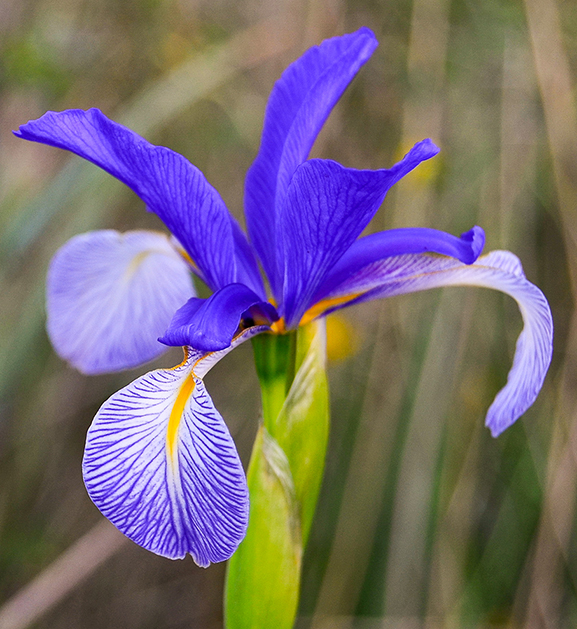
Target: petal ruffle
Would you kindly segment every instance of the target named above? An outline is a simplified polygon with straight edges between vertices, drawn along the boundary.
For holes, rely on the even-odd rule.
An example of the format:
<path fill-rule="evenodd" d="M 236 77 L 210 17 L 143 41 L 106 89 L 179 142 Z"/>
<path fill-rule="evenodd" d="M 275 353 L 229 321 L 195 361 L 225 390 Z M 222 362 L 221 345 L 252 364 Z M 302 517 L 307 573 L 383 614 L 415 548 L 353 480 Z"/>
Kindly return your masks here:
<path fill-rule="evenodd" d="M 313 298 L 313 303 L 317 302 L 368 265 L 389 257 L 407 254 L 426 253 L 437 253 L 455 258 L 466 264 L 471 264 L 476 261 L 482 251 L 485 241 L 484 231 L 480 227 L 476 226 L 459 237 L 438 230 L 426 228 L 402 228 L 383 231 L 358 239 L 345 253 L 331 270 Z"/>
<path fill-rule="evenodd" d="M 487 414 L 486 423 L 495 437 L 513 423 L 533 404 L 541 388 L 551 360 L 552 352 L 553 324 L 549 305 L 542 292 L 525 278 L 520 261 L 509 251 L 493 251 L 470 266 L 448 258 L 438 258 L 428 255 L 409 255 L 390 258 L 367 266 L 328 295 L 326 300 L 342 301 L 344 295 L 360 295 L 345 304 L 349 305 L 372 299 L 386 297 L 446 286 L 479 286 L 498 290 L 512 297 L 517 301 L 523 318 L 524 326 L 517 342 L 514 360 L 505 387 L 498 393 Z M 325 311 L 330 312 L 342 306 L 336 306 Z"/>
<path fill-rule="evenodd" d="M 88 432 L 83 465 L 84 480 L 90 497 L 103 514 L 128 537 L 148 550 L 169 558 L 182 558 L 189 552 L 197 564 L 204 567 L 229 558 L 245 535 L 248 521 L 248 493 L 244 472 L 229 431 L 205 389 L 202 378 L 206 371 L 238 344 L 265 329 L 254 327 L 243 332 L 227 350 L 203 357 L 203 353 L 188 349 L 186 361 L 177 368 L 153 371 L 136 380 L 107 400 L 97 414 Z"/>
<path fill-rule="evenodd" d="M 166 332 L 159 340 L 166 345 L 179 346 L 188 345 L 203 351 L 212 351 L 225 349 L 230 345 L 244 314 L 260 323 L 269 324 L 279 319 L 275 309 L 271 304 L 262 301 L 261 297 L 243 284 L 231 284 L 221 289 L 205 300 L 192 298 L 176 312 Z"/>
<path fill-rule="evenodd" d="M 283 313 L 288 328 L 297 325 L 323 280 L 331 269 L 352 245 L 372 218 L 391 187 L 421 162 L 436 155 L 439 150 L 430 140 L 423 140 L 414 146 L 402 160 L 391 168 L 373 171 L 350 169 L 330 160 L 310 160 L 298 167 L 290 183 L 279 217 L 278 227 L 281 240 L 277 243 L 279 266 L 283 273 Z"/>
<path fill-rule="evenodd" d="M 274 86 L 267 106 L 260 150 L 246 177 L 245 210 L 249 234 L 269 279 L 275 296 L 279 299 L 282 286 L 282 279 L 276 266 L 275 238 L 277 213 L 291 178 L 297 166 L 305 160 L 325 120 L 346 87 L 377 46 L 376 38 L 369 29 L 363 28 L 356 32 L 326 40 L 320 45 L 312 48 L 289 66 Z"/>
<path fill-rule="evenodd" d="M 171 245 L 167 236 L 157 232 L 134 231 L 121 234 L 113 230 L 102 230 L 76 236 L 59 249 L 50 265 L 47 281 L 47 328 L 51 341 L 59 355 L 86 374 L 97 374 L 131 368 L 149 361 L 163 353 L 166 348 L 156 339 L 166 329 L 175 310 L 182 306 L 194 293 L 189 268 Z"/>
<path fill-rule="evenodd" d="M 182 156 L 167 148 L 153 145 L 129 129 L 110 120 L 97 109 L 48 112 L 38 119 L 21 126 L 15 135 L 22 138 L 69 150 L 99 166 L 123 182 L 142 198 L 150 210 L 156 213 L 182 244 L 210 287 L 215 290 L 237 280 L 237 258 L 231 217 L 219 194 L 206 180 L 202 172 Z"/>

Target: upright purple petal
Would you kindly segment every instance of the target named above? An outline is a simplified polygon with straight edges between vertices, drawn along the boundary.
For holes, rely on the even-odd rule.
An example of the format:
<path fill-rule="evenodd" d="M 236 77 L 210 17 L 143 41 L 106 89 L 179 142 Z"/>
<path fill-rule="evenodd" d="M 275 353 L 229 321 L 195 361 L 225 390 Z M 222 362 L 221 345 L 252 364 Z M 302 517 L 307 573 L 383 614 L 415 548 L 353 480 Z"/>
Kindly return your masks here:
<path fill-rule="evenodd" d="M 473 265 L 466 265 L 454 259 L 435 257 L 427 254 L 392 257 L 368 265 L 326 296 L 327 303 L 333 300 L 341 305 L 325 310 L 330 312 L 340 307 L 373 299 L 409 293 L 444 286 L 477 286 L 495 289 L 511 296 L 517 301 L 523 318 L 524 326 L 517 342 L 514 360 L 505 386 L 497 395 L 487 414 L 486 423 L 495 437 L 508 427 L 533 404 L 541 388 L 551 360 L 552 350 L 553 322 L 548 302 L 540 290 L 526 279 L 518 258 L 508 251 L 495 251 L 481 257 Z M 350 296 L 351 300 L 344 303 L 342 297 Z"/>
<path fill-rule="evenodd" d="M 41 118 L 24 124 L 15 134 L 22 138 L 69 150 L 99 166 L 123 182 L 142 198 L 150 210 L 156 213 L 185 248 L 207 283 L 215 290 L 237 280 L 237 262 L 231 217 L 219 194 L 206 180 L 203 174 L 184 157 L 167 148 L 153 145 L 125 127 L 110 120 L 97 109 L 45 113 Z"/>
<path fill-rule="evenodd" d="M 66 243 L 55 255 L 50 265 L 47 281 L 47 327 L 51 341 L 59 355 L 86 374 L 95 374 L 131 368 L 149 361 L 163 353 L 166 348 L 156 339 L 167 328 L 172 316 L 194 293 L 188 266 L 171 245 L 167 236 L 157 232 L 134 231 L 121 234 L 111 229 L 78 235 Z"/>
<path fill-rule="evenodd" d="M 206 371 L 238 344 L 260 332 L 263 328 L 253 328 L 240 334 L 227 350 L 206 356 L 189 348 L 185 362 L 177 368 L 153 371 L 136 380 L 109 398 L 100 409 L 88 431 L 83 466 L 84 479 L 89 495 L 103 514 L 128 537 L 146 549 L 169 558 L 182 558 L 189 552 L 197 564 L 204 567 L 229 558 L 245 535 L 248 521 L 248 492 L 243 468 L 228 430 L 205 388 L 202 378 Z"/>
<path fill-rule="evenodd" d="M 270 324 L 279 318 L 271 303 L 263 302 L 260 296 L 242 284 L 231 284 L 221 289 L 205 300 L 193 298 L 177 311 L 165 333 L 159 340 L 167 345 L 178 346 L 188 345 L 203 351 L 222 350 L 230 345 L 244 314 L 253 319 L 259 319 L 258 323 Z"/>
<path fill-rule="evenodd" d="M 423 161 L 437 154 L 439 149 L 428 139 L 419 143 L 398 163 L 390 169 L 372 171 L 349 169 L 335 162 L 327 160 L 310 160 L 299 166 L 292 179 L 282 206 L 278 223 L 280 240 L 277 244 L 279 265 L 283 273 L 283 314 L 288 328 L 297 325 L 319 287 L 331 269 L 352 245 L 373 217 L 391 186 Z"/>
<path fill-rule="evenodd" d="M 427 252 L 441 254 L 455 258 L 466 264 L 471 264 L 477 260 L 484 246 L 485 238 L 483 229 L 477 226 L 458 237 L 438 230 L 426 228 L 403 228 L 387 230 L 366 236 L 355 241 L 330 271 L 320 287 L 312 301 L 317 302 L 333 291 L 341 284 L 351 278 L 368 265 L 386 258 L 406 254 L 423 253 Z"/>
<path fill-rule="evenodd" d="M 267 107 L 260 150 L 246 178 L 245 209 L 249 234 L 271 283 L 274 295 L 279 299 L 282 287 L 282 279 L 276 266 L 275 240 L 276 236 L 276 220 L 279 207 L 295 169 L 306 159 L 315 140 L 328 115 L 346 87 L 377 46 L 377 42 L 372 32 L 365 27 L 356 32 L 326 40 L 320 45 L 312 48 L 288 67 L 273 88 Z"/>
<path fill-rule="evenodd" d="M 237 267 L 236 282 L 243 284 L 250 288 L 264 299 L 266 298 L 266 292 L 258 265 L 253 250 L 240 226 L 235 219 L 231 215 L 231 222 L 237 262 Z"/>

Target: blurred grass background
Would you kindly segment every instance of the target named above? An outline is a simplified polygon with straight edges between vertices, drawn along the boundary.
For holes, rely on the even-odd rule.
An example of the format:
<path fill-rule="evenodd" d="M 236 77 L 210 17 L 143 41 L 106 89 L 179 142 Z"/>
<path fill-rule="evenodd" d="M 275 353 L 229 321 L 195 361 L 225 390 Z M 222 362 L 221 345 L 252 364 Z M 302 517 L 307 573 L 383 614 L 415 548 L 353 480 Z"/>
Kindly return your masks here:
<path fill-rule="evenodd" d="M 359 306 L 328 325 L 335 350 L 330 372 L 333 423 L 325 481 L 305 561 L 299 628 L 308 629 L 452 627 L 565 628 L 577 626 L 577 560 L 575 499 L 577 486 L 577 321 L 574 314 L 577 228 L 577 129 L 574 88 L 577 63 L 577 13 L 573 0 L 210 0 L 2 0 L 0 7 L 0 513 L 0 569 L 0 628 L 221 628 L 222 565 L 200 570 L 191 560 L 170 562 L 126 542 L 106 525 L 84 491 L 80 468 L 85 432 L 100 403 L 142 371 L 90 378 L 79 375 L 53 354 L 44 330 L 43 281 L 51 254 L 73 234 L 96 228 L 157 228 L 159 223 L 133 194 L 100 170 L 57 150 L 16 140 L 9 131 L 49 109 L 95 106 L 156 142 L 182 152 L 206 174 L 241 221 L 244 175 L 258 148 L 264 105 L 274 81 L 290 61 L 321 39 L 366 25 L 374 30 L 381 44 L 333 112 L 313 151 L 359 169 L 390 166 L 415 140 L 431 136 L 443 153 L 403 180 L 389 196 L 370 229 L 419 225 L 460 233 L 479 223 L 487 232 L 487 249 L 507 248 L 521 256 L 527 275 L 550 299 L 556 325 L 555 354 L 545 386 L 534 407 L 497 441 L 483 426 L 484 415 L 510 367 L 521 318 L 512 300 L 482 289 L 453 288 Z M 207 378 L 207 385 L 247 462 L 259 415 L 259 394 L 249 346 L 243 346 L 224 360 Z M 157 362 L 168 367 L 180 359 L 177 350 Z"/>

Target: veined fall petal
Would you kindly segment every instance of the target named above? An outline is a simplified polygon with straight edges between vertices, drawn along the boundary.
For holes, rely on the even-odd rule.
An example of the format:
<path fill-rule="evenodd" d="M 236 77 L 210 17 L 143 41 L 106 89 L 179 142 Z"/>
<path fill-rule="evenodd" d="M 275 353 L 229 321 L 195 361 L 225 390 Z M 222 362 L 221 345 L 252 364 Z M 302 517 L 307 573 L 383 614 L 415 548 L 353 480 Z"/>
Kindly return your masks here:
<path fill-rule="evenodd" d="M 83 474 L 88 493 L 101 512 L 128 537 L 148 550 L 169 558 L 182 558 L 189 552 L 197 564 L 203 566 L 229 558 L 245 535 L 248 519 L 248 494 L 245 475 L 229 431 L 206 390 L 202 378 L 211 367 L 236 346 L 268 328 L 256 326 L 240 333 L 226 350 L 209 354 L 188 348 L 185 361 L 179 367 L 153 371 L 139 378 L 110 397 L 98 412 L 88 432 L 83 463 Z"/>
<path fill-rule="evenodd" d="M 166 235 L 150 231 L 134 231 L 123 234 L 113 230 L 101 230 L 75 236 L 59 249 L 50 265 L 47 282 L 47 328 L 51 341 L 60 355 L 85 374 L 96 374 L 131 368 L 149 361 L 163 353 L 166 349 L 157 339 L 167 327 L 175 310 L 195 294 L 188 266 L 175 250 Z"/>
<path fill-rule="evenodd" d="M 505 387 L 498 393 L 487 414 L 486 423 L 493 435 L 497 436 L 518 419 L 534 402 L 541 388 L 551 360 L 552 352 L 553 322 L 549 304 L 541 291 L 526 279 L 519 259 L 509 251 L 494 251 L 479 258 L 474 264 L 466 265 L 455 259 L 424 254 L 392 257 L 369 264 L 327 295 L 326 300 L 337 300 L 350 295 L 358 295 L 343 305 L 446 286 L 477 286 L 499 290 L 515 299 L 523 317 L 524 326 L 517 342 L 514 360 Z M 326 310 L 327 314 L 344 306 L 340 304 Z"/>

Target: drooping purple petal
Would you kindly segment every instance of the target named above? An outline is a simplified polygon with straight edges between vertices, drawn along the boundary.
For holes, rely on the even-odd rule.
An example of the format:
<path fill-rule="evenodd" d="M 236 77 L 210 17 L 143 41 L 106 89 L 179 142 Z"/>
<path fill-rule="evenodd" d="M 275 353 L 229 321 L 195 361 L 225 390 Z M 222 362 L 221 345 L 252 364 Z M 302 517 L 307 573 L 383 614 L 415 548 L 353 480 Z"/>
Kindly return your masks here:
<path fill-rule="evenodd" d="M 389 257 L 410 254 L 430 252 L 453 257 L 466 264 L 471 264 L 476 261 L 483 249 L 485 238 L 483 229 L 477 226 L 458 237 L 438 230 L 424 228 L 402 228 L 383 231 L 358 239 L 344 254 L 331 270 L 313 298 L 313 303 L 322 299 L 369 264 Z"/>
<path fill-rule="evenodd" d="M 551 360 L 552 350 L 553 322 L 548 302 L 540 290 L 525 278 L 520 262 L 512 253 L 505 251 L 493 251 L 469 266 L 450 258 L 439 258 L 428 255 L 408 255 L 389 258 L 369 265 L 329 294 L 326 299 L 334 299 L 347 295 L 362 294 L 347 305 L 378 298 L 387 297 L 444 286 L 477 286 L 495 289 L 511 296 L 517 301 L 523 318 L 524 326 L 517 342 L 514 360 L 505 386 L 497 395 L 487 414 L 486 423 L 495 437 L 513 423 L 533 404 L 541 388 Z M 342 305 L 326 311 L 331 312 Z"/>
<path fill-rule="evenodd" d="M 167 148 L 153 145 L 127 128 L 110 120 L 97 109 L 48 112 L 38 119 L 21 126 L 15 135 L 22 138 L 69 150 L 99 166 L 123 182 L 142 198 L 150 210 L 156 213 L 185 248 L 207 283 L 215 290 L 237 280 L 235 242 L 230 214 L 218 193 L 206 180 L 203 174 L 184 157 Z"/>
<path fill-rule="evenodd" d="M 182 558 L 189 552 L 197 564 L 204 567 L 229 558 L 245 535 L 248 521 L 248 493 L 244 472 L 233 442 L 224 421 L 214 406 L 201 378 L 211 366 L 237 345 L 263 329 L 255 328 L 244 331 L 226 351 L 210 355 L 207 366 L 202 353 L 189 349 L 186 361 L 177 368 L 153 371 L 136 380 L 107 400 L 97 414 L 88 432 L 83 463 L 83 474 L 88 493 L 101 512 L 128 537 L 146 549 L 169 558 Z"/>
<path fill-rule="evenodd" d="M 305 160 L 325 120 L 346 87 L 378 45 L 374 35 L 367 27 L 356 32 L 326 40 L 320 45 L 312 48 L 288 67 L 273 88 L 267 107 L 260 150 L 246 177 L 245 209 L 249 234 L 271 283 L 274 295 L 279 299 L 282 287 L 282 277 L 277 267 L 275 246 L 276 222 L 280 202 L 283 198 L 291 178 L 297 166 Z"/>
<path fill-rule="evenodd" d="M 102 230 L 79 235 L 67 242 L 55 255 L 50 265 L 47 281 L 47 328 L 51 341 L 59 355 L 85 374 L 97 374 L 131 368 L 149 361 L 163 353 L 166 348 L 156 340 L 169 323 L 174 312 L 194 294 L 189 268 L 170 243 L 168 237 L 158 232 L 134 231 L 121 234 L 113 230 Z"/>
<path fill-rule="evenodd" d="M 424 140 L 414 146 L 404 158 L 390 169 L 372 171 L 349 169 L 335 162 L 327 160 L 310 160 L 299 166 L 292 179 L 282 206 L 278 223 L 280 239 L 278 250 L 279 267 L 283 273 L 283 314 L 288 328 L 297 325 L 320 285 L 330 270 L 353 244 L 374 215 L 391 186 L 423 161 L 436 155 L 439 149 L 429 140 Z"/>
<path fill-rule="evenodd" d="M 210 351 L 221 350 L 229 346 L 239 326 L 243 314 L 247 313 L 252 318 L 257 317 L 268 324 L 277 320 L 278 316 L 273 306 L 267 302 L 263 302 L 260 296 L 247 287 L 241 284 L 231 284 L 221 289 L 205 300 L 193 298 L 177 311 L 165 333 L 159 340 L 167 345 L 178 346 L 188 345 L 203 351 Z"/>

